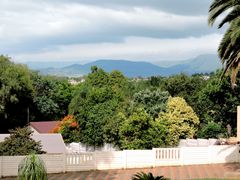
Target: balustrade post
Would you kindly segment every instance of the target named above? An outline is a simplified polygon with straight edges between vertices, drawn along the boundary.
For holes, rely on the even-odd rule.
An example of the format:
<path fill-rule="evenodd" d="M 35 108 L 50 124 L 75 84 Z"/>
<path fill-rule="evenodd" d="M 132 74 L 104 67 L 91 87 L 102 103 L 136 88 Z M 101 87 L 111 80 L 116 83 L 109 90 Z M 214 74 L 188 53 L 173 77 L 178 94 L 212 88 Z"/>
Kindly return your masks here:
<path fill-rule="evenodd" d="M 153 154 L 152 152 L 153 156 L 152 166 L 155 167 L 156 167 L 156 151 L 157 151 L 154 147 L 152 150 Z"/>

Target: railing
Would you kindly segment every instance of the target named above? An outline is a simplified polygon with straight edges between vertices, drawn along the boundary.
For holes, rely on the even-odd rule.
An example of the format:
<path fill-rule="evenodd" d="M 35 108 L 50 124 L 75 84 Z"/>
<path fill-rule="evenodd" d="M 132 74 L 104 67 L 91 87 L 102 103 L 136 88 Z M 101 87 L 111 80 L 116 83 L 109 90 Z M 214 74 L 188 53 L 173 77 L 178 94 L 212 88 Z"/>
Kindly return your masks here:
<path fill-rule="evenodd" d="M 78 154 L 67 154 L 66 157 L 66 165 L 77 165 L 86 163 L 90 161 L 93 161 L 93 153 L 80 153 Z"/>
<path fill-rule="evenodd" d="M 155 160 L 179 160 L 180 158 L 180 148 L 160 148 L 158 149 L 153 149 L 157 152 L 155 152 L 156 154 L 155 158 L 157 159 Z"/>
<path fill-rule="evenodd" d="M 225 163 L 240 162 L 239 149 L 240 151 L 239 145 L 226 145 L 224 146 L 193 147 L 169 148 L 158 148 L 150 150 L 129 150 L 106 152 L 91 152 L 75 154 L 52 154 L 40 155 L 45 163 L 48 173 L 57 173 L 73 171 L 81 171 L 96 170 L 111 169 L 136 168 L 162 166 L 183 165 L 206 164 Z M 18 165 L 25 156 L 0 156 L 0 176 L 16 176 L 18 171 Z"/>
<path fill-rule="evenodd" d="M 66 154 L 66 171 L 80 171 L 91 170 L 95 169 L 95 160 L 94 153 L 89 152 L 91 153 L 87 153 L 71 154 Z"/>

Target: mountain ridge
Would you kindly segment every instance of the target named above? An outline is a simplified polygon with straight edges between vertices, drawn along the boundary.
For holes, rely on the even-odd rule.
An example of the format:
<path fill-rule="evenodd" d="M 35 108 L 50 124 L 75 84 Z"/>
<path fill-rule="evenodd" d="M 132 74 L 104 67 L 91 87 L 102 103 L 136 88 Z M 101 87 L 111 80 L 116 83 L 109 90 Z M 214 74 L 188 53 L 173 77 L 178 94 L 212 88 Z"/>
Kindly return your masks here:
<path fill-rule="evenodd" d="M 91 62 L 84 64 L 79 64 L 75 63 L 70 65 L 59 68 L 39 68 L 40 73 L 45 75 L 68 76 L 70 77 L 81 76 L 88 74 L 90 72 L 91 66 L 97 66 L 105 70 L 105 71 L 110 72 L 114 70 L 118 70 L 122 72 L 125 76 L 130 77 L 138 77 L 163 76 L 167 76 L 181 73 L 185 73 L 190 75 L 197 73 L 209 73 L 217 69 L 222 67 L 221 64 L 216 55 L 209 54 L 207 55 L 201 55 L 195 58 L 179 62 L 176 64 L 171 65 L 167 67 L 166 66 L 156 65 L 156 63 L 152 63 L 143 61 L 135 61 L 121 60 L 101 59 Z"/>

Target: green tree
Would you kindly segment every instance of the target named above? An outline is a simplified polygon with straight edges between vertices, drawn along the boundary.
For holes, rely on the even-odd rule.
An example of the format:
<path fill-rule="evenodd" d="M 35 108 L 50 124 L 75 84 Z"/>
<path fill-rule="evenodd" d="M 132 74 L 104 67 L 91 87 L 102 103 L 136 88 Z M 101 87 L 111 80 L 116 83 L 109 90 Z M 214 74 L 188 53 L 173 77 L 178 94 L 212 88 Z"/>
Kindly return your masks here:
<path fill-rule="evenodd" d="M 212 121 L 216 123 L 220 123 L 224 127 L 226 127 L 228 123 L 229 123 L 234 130 L 236 126 L 236 116 L 237 106 L 239 105 L 240 101 L 240 88 L 238 87 L 233 91 L 229 85 L 229 77 L 223 77 L 222 81 L 218 81 L 222 73 L 221 71 L 217 71 L 208 81 L 207 84 L 198 94 L 198 98 L 196 102 L 195 101 L 197 108 L 198 106 L 197 113 L 200 117 L 200 121 L 202 124 L 207 124 Z"/>
<path fill-rule="evenodd" d="M 164 79 L 164 81 L 161 85 L 161 88 L 164 90 L 169 92 L 172 97 L 180 97 L 184 98 L 189 105 L 196 111 L 197 107 L 196 106 L 197 95 L 200 90 L 206 85 L 206 79 L 205 81 L 202 75 L 198 75 L 188 76 L 184 74 L 179 74 L 177 75 L 171 76 L 168 78 Z"/>
<path fill-rule="evenodd" d="M 235 86 L 236 78 L 238 71 L 239 67 L 240 41 L 240 27 L 239 29 L 240 21 L 239 15 L 240 13 L 240 2 L 237 0 L 214 0 L 211 5 L 209 9 L 209 17 L 208 21 L 211 26 L 215 23 L 216 19 L 223 14 L 226 13 L 225 17 L 222 20 L 219 25 L 220 29 L 224 24 L 229 23 L 229 26 L 224 35 L 218 48 L 218 52 L 219 56 L 221 59 L 223 64 L 225 64 L 224 72 L 231 71 L 231 83 L 233 88 Z"/>
<path fill-rule="evenodd" d="M 125 93 L 124 89 L 127 82 L 126 78 L 118 71 L 113 71 L 112 73 L 108 73 L 98 68 L 93 68 L 92 72 L 86 77 L 86 81 L 78 86 L 75 91 L 74 96 L 69 106 L 70 114 L 73 114 L 76 118 L 78 122 L 80 130 L 80 141 L 89 145 L 93 145 L 95 147 L 103 145 L 104 142 L 111 142 L 111 138 L 105 134 L 108 130 L 105 127 L 106 123 L 111 124 L 116 120 L 112 118 L 117 114 L 119 108 L 124 105 L 125 97 Z"/>
<path fill-rule="evenodd" d="M 28 69 L 24 65 L 15 64 L 11 62 L 9 57 L 0 56 L 0 132 L 7 132 L 11 128 L 19 126 L 25 126 L 28 122 L 28 110 L 32 102 L 33 90 L 32 83 L 30 79 L 30 73 Z"/>
<path fill-rule="evenodd" d="M 161 112 L 166 110 L 166 103 L 170 95 L 169 94 L 167 91 L 160 91 L 159 89 L 151 91 L 149 89 L 145 89 L 147 90 L 144 90 L 134 94 L 133 99 L 136 104 L 137 105 L 141 105 L 146 111 L 148 113 L 155 119 L 158 115 Z"/>
<path fill-rule="evenodd" d="M 0 156 L 10 156 L 21 155 L 36 154 L 40 154 L 45 153 L 42 149 L 40 142 L 37 142 L 31 138 L 31 136 L 33 132 L 27 127 L 23 128 L 17 128 L 14 130 L 10 130 L 10 136 L 5 138 L 6 139 L 2 142 L 0 142 Z"/>
<path fill-rule="evenodd" d="M 197 128 L 199 124 L 199 119 L 195 112 L 193 110 L 186 102 L 183 98 L 179 97 L 170 97 L 167 104 L 167 108 L 166 112 L 162 113 L 159 114 L 159 118 L 157 120 L 161 123 L 165 123 L 167 124 L 167 128 L 169 135 L 171 138 L 169 144 L 170 146 L 175 145 L 178 143 L 179 139 L 192 138 L 193 138 L 197 130 Z"/>
<path fill-rule="evenodd" d="M 121 149 L 150 149 L 154 147 L 158 147 L 166 145 L 164 140 L 165 140 L 167 132 L 166 133 L 166 128 L 163 124 L 159 124 L 155 122 L 145 110 L 137 107 L 129 117 L 124 117 L 123 116 L 124 120 L 121 125 L 119 130 L 121 146 Z"/>
<path fill-rule="evenodd" d="M 72 93 L 73 89 L 71 85 L 64 79 L 48 76 L 42 76 L 37 73 L 32 73 L 31 78 L 33 83 L 34 91 L 33 104 L 31 109 L 30 110 L 31 119 L 32 121 L 53 120 L 58 120 L 62 118 L 68 114 L 68 107 L 72 98 Z"/>

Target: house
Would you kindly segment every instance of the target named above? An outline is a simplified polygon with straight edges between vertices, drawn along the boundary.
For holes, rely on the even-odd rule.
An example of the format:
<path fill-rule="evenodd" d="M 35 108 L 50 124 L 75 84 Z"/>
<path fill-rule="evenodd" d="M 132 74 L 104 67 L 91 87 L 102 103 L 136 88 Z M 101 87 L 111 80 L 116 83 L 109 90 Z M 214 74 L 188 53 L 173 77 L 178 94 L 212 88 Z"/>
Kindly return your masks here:
<path fill-rule="evenodd" d="M 51 133 L 53 134 L 33 134 L 32 137 L 35 141 L 40 141 L 40 142 L 42 146 L 42 150 L 49 154 L 63 154 L 67 152 L 66 149 L 63 139 L 61 134 L 55 134 Z M 10 136 L 10 134 L 0 134 L 0 142 L 3 142 L 6 137 Z"/>
<path fill-rule="evenodd" d="M 30 128 L 33 132 L 33 134 L 51 133 L 54 128 L 58 125 L 59 122 L 60 124 L 60 121 L 43 121 L 41 122 L 30 122 L 29 128 L 30 126 Z"/>

